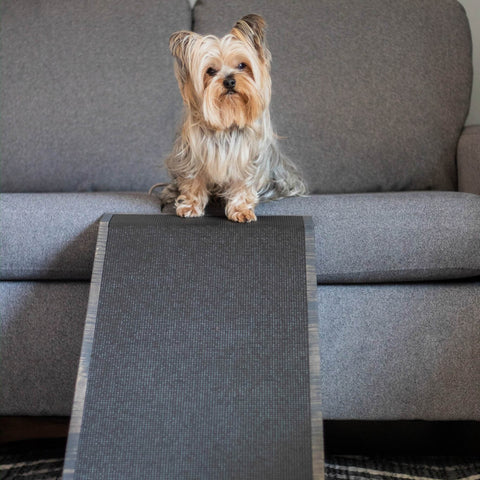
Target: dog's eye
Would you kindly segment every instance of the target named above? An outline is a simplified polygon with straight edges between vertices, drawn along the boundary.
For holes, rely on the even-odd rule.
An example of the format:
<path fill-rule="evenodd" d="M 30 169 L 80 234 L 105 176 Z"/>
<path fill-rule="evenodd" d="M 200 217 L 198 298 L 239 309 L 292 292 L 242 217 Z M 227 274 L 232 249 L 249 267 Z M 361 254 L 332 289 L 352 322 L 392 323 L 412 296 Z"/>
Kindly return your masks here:
<path fill-rule="evenodd" d="M 207 75 L 212 76 L 212 77 L 216 75 L 217 72 L 218 71 L 213 68 L 211 67 L 207 69 L 207 72 L 206 70 Z"/>
<path fill-rule="evenodd" d="M 238 70 L 244 70 L 247 66 L 246 64 L 242 62 L 243 63 L 240 63 L 237 67 Z"/>

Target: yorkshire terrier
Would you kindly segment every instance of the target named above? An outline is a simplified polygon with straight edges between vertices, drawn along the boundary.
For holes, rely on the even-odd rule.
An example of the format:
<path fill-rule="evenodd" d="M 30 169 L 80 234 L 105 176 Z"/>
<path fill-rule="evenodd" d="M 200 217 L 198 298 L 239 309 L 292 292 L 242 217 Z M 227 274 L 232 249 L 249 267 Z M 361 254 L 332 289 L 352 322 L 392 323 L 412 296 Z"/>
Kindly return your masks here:
<path fill-rule="evenodd" d="M 244 17 L 236 23 L 231 32 L 222 38 L 211 35 L 204 36 L 188 31 L 180 31 L 171 35 L 169 45 L 175 60 L 175 73 L 185 107 L 183 124 L 170 155 L 165 162 L 173 181 L 160 193 L 162 204 L 174 203 L 177 215 L 183 217 L 197 217 L 202 216 L 210 197 L 224 198 L 226 218 L 239 223 L 256 221 L 255 207 L 261 199 L 272 199 L 306 194 L 306 187 L 295 166 L 279 150 L 271 124 L 269 108 L 271 96 L 271 83 L 270 72 L 271 54 L 266 45 L 264 20 L 261 16 L 252 14 Z"/>

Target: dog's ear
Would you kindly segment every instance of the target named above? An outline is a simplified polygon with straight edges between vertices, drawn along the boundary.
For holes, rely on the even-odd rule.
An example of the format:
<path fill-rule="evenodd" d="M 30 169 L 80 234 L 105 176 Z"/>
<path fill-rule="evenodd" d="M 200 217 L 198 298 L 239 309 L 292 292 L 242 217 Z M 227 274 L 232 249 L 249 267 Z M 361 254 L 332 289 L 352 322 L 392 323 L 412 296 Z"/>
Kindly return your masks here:
<path fill-rule="evenodd" d="M 196 41 L 199 35 L 189 31 L 179 31 L 171 34 L 169 41 L 169 47 L 172 54 L 176 60 L 177 66 L 177 73 L 179 76 L 179 81 L 185 82 L 188 75 L 188 66 L 192 48 Z"/>
<path fill-rule="evenodd" d="M 266 28 L 266 24 L 263 18 L 259 15 L 254 14 L 250 14 L 243 17 L 236 23 L 231 32 L 232 35 L 241 40 L 250 43 L 255 49 L 260 58 L 269 61 L 269 54 L 266 43 L 266 37 L 265 32 Z"/>

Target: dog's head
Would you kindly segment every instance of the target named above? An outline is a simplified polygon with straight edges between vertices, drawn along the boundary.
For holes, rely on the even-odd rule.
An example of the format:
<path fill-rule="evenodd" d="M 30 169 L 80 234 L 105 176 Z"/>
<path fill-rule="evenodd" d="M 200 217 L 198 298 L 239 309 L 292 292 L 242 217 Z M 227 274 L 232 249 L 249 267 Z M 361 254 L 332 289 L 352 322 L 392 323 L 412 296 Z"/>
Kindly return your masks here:
<path fill-rule="evenodd" d="M 243 128 L 252 125 L 269 106 L 271 93 L 270 66 L 271 56 L 265 42 L 265 22 L 261 16 L 252 14 L 244 17 L 236 23 L 230 33 L 221 39 L 212 35 L 203 36 L 192 32 L 182 31 L 174 33 L 170 38 L 170 49 L 176 60 L 175 71 L 184 102 L 197 121 L 203 122 L 210 128 L 217 130 L 227 130 L 233 127 Z"/>

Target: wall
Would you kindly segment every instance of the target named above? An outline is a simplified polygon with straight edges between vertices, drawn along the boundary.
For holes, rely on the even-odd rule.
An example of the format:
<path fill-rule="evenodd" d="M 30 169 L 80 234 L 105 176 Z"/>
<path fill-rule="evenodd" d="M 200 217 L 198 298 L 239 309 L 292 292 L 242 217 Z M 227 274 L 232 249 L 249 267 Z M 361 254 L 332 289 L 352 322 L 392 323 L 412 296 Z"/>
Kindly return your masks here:
<path fill-rule="evenodd" d="M 463 5 L 466 10 L 469 19 L 472 32 L 473 46 L 474 81 L 472 95 L 472 100 L 469 115 L 466 122 L 467 125 L 480 125 L 480 0 L 459 0 Z"/>

